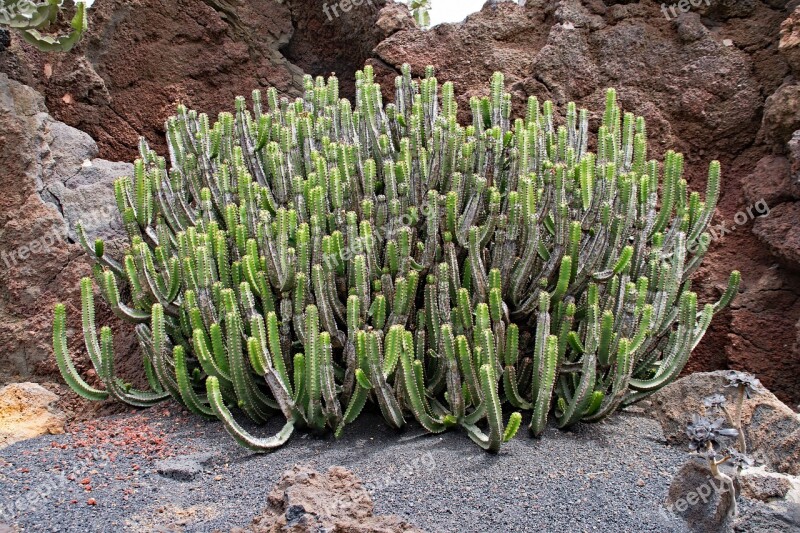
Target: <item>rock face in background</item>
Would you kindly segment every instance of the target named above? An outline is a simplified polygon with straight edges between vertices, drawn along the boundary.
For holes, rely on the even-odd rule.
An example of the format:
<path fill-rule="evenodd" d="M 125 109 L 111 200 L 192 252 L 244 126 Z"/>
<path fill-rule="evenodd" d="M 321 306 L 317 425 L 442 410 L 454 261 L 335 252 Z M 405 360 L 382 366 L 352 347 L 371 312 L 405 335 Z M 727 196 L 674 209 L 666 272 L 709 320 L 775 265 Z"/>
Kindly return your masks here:
<path fill-rule="evenodd" d="M 53 119 L 47 112 L 42 96 L 32 89 L 0 74 L 0 186 L 0 334 L 0 380 L 24 379 L 37 371 L 37 365 L 46 360 L 51 367 L 51 316 L 54 303 L 61 300 L 70 302 L 71 323 L 79 324 L 79 278 L 89 272 L 89 266 L 79 245 L 73 243 L 75 223 L 82 218 L 88 235 L 105 237 L 113 251 L 122 229 L 113 212 L 113 179 L 132 173 L 132 163 L 111 163 L 98 158 L 98 145 L 85 133 Z M 126 335 L 120 347 L 136 347 L 132 337 Z M 110 313 L 102 307 L 98 310 L 102 320 L 108 320 Z M 72 335 L 73 344 L 79 346 L 81 341 Z"/>
<path fill-rule="evenodd" d="M 343 73 L 342 94 L 353 96 L 354 73 L 381 38 L 389 34 L 374 24 L 381 1 L 363 5 L 358 12 L 329 21 L 319 5 L 306 2 L 192 0 L 188 1 L 110 0 L 97 3 L 91 10 L 90 31 L 72 52 L 44 54 L 30 47 L 14 34 L 0 48 L 0 85 L 0 219 L 0 383 L 53 372 L 50 325 L 55 301 L 67 301 L 70 324 L 80 326 L 79 277 L 89 274 L 89 264 L 79 246 L 75 245 L 74 223 L 81 218 L 89 236 L 110 239 L 110 253 L 121 228 L 113 199 L 113 179 L 132 173 L 132 165 L 95 159 L 100 155 L 113 160 L 132 161 L 136 157 L 139 137 L 143 134 L 155 149 L 165 154 L 163 123 L 179 102 L 212 114 L 231 108 L 235 96 L 273 85 L 290 97 L 301 92 L 303 68 Z M 101 307 L 97 320 L 127 334 L 116 345 L 134 355 L 139 349 L 130 331 Z M 79 328 L 69 334 L 74 356 L 84 352 Z M 353 54 L 354 43 L 362 47 Z"/>
<path fill-rule="evenodd" d="M 44 93 L 53 116 L 90 134 L 101 146 L 101 156 L 116 160 L 131 160 L 136 157 L 139 136 L 145 135 L 153 148 L 165 152 L 163 123 L 179 102 L 214 116 L 219 112 L 230 110 L 236 95 L 249 95 L 253 89 L 275 86 L 285 96 L 301 95 L 303 70 L 328 74 L 334 71 L 343 76 L 342 95 L 353 96 L 355 71 L 371 54 L 373 47 L 387 34 L 375 25 L 378 10 L 386 0 L 372 0 L 328 20 L 320 2 L 261 0 L 104 0 L 91 8 L 89 31 L 80 44 L 68 54 L 41 54 L 15 37 L 7 53 L 0 52 L 0 70 Z"/>
<path fill-rule="evenodd" d="M 40 54 L 13 36 L 8 47 L 0 47 L 0 70 L 42 92 L 54 117 L 97 138 L 102 157 L 126 161 L 134 158 L 138 135 L 145 135 L 153 147 L 164 153 L 163 123 L 178 101 L 211 114 L 231 108 L 234 97 L 271 84 L 288 97 L 300 94 L 303 70 L 317 76 L 337 72 L 345 96 L 353 95 L 353 73 L 366 59 L 373 64 L 388 101 L 393 99 L 393 82 L 399 65 L 407 61 L 418 76 L 427 64 L 436 65 L 438 78 L 455 82 L 462 120 L 468 120 L 468 97 L 486 93 L 491 72 L 503 70 L 519 116 L 529 94 L 554 101 L 560 111 L 569 99 L 594 111 L 602 109 L 605 87 L 616 86 L 622 107 L 647 118 L 651 156 L 660 158 L 669 147 L 685 153 L 687 177 L 693 189 L 704 190 L 708 163 L 714 158 L 722 161 L 725 182 L 715 225 L 736 228 L 718 237 L 694 285 L 703 302 L 717 299 L 732 269 L 743 272 L 742 292 L 730 310 L 717 317 L 687 370 L 735 367 L 756 373 L 780 398 L 795 406 L 800 400 L 800 257 L 796 248 L 800 170 L 799 139 L 791 140 L 800 123 L 796 70 L 800 65 L 800 14 L 793 14 L 794 3 L 777 0 L 726 0 L 700 6 L 668 20 L 657 1 L 529 0 L 524 8 L 510 2 L 492 3 L 460 25 L 443 25 L 424 33 L 412 25 L 406 7 L 375 0 L 328 18 L 321 3 L 298 0 L 236 0 L 136 1 L 107 0 L 92 7 L 89 35 L 69 54 Z M 45 295 L 58 285 L 58 297 L 76 301 L 78 275 L 62 261 L 47 275 L 27 278 L 26 286 Z M 54 295 L 41 305 L 18 312 L 36 325 L 24 343 L 30 353 L 49 345 L 49 304 Z M 28 195 L 18 185 L 3 202 L 18 213 Z M 757 207 L 762 199 L 770 214 L 760 219 Z M 40 222 L 29 238 L 47 230 L 46 222 Z M 0 344 L 23 333 L 3 334 L 0 328 Z M 3 209 L 0 220 L 18 221 Z M 595 129 L 600 118 L 594 113 L 591 126 Z M 53 253 L 70 256 L 66 248 Z"/>
<path fill-rule="evenodd" d="M 111 0 L 97 3 L 91 10 L 90 31 L 73 51 L 63 54 L 42 54 L 25 45 L 15 35 L 10 50 L 12 54 L 3 58 L 0 69 L 41 91 L 55 117 L 88 133 L 101 144 L 103 157 L 120 160 L 131 160 L 135 157 L 139 135 L 145 135 L 155 148 L 164 151 L 163 123 L 178 102 L 202 108 L 211 115 L 228 108 L 237 94 L 248 94 L 252 89 L 274 85 L 283 93 L 297 94 L 302 82 L 302 71 L 284 58 L 278 49 L 288 43 L 292 35 L 291 15 L 287 5 L 273 0 L 235 1 L 210 0 L 206 1 Z"/>
<path fill-rule="evenodd" d="M 488 5 L 461 25 L 443 25 L 426 32 L 414 28 L 399 31 L 377 46 L 373 63 L 389 97 L 393 94 L 392 81 L 401 63 L 409 62 L 415 75 L 422 75 L 426 64 L 436 65 L 438 79 L 454 81 L 462 119 L 468 119 L 468 97 L 487 94 L 490 75 L 498 70 L 506 74 L 506 86 L 515 98 L 515 113 L 518 117 L 529 94 L 553 101 L 561 112 L 570 99 L 594 112 L 602 110 L 605 87 L 616 86 L 622 107 L 647 118 L 651 157 L 660 157 L 670 147 L 686 155 L 686 176 L 693 190 L 705 191 L 708 162 L 719 158 L 723 167 L 722 197 L 714 224 L 717 237 L 693 287 L 704 302 L 717 299 L 730 271 L 737 268 L 743 275 L 742 291 L 730 310 L 717 317 L 689 364 L 690 371 L 735 367 L 756 373 L 775 394 L 794 406 L 800 401 L 800 275 L 798 189 L 798 168 L 787 144 L 800 126 L 800 88 L 795 77 L 800 55 L 800 13 L 782 25 L 791 12 L 787 2 L 758 0 L 714 2 L 667 20 L 658 1 L 623 2 L 592 0 L 529 0 L 524 8 L 509 2 Z M 589 120 L 595 130 L 600 117 L 595 112 Z M 767 211 L 759 201 L 764 199 L 771 215 L 758 218 Z"/>

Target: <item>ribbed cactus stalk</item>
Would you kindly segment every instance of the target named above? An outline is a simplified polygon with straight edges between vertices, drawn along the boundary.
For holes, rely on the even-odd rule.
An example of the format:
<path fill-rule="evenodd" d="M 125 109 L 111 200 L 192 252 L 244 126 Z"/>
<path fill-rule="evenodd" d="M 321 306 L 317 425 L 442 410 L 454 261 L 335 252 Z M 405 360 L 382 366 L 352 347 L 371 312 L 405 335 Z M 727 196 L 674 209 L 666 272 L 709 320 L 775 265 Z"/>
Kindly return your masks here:
<path fill-rule="evenodd" d="M 736 294 L 740 276 L 735 272 L 719 302 L 699 308 L 689 280 L 708 249 L 697 245 L 712 217 L 719 194 L 720 166 L 712 162 L 705 199 L 687 190 L 681 155 L 668 151 L 663 165 L 647 159 L 644 120 L 619 110 L 614 90 L 609 90 L 594 153 L 589 152 L 588 112 L 568 104 L 565 123 L 558 126 L 552 103 L 530 98 L 525 118 L 511 120 L 511 98 L 499 73 L 492 78 L 489 97 L 471 99 L 472 124 L 459 125 L 452 83 L 439 84 L 430 68 L 419 81 L 405 65 L 396 81 L 394 103 L 385 104 L 369 66 L 357 74 L 355 106 L 338 96 L 338 80 L 306 77 L 304 98 L 291 101 L 272 90 L 252 93 L 252 110 L 238 97 L 235 113 L 221 113 L 216 121 L 183 107 L 166 124 L 169 158 L 158 157 L 143 140 L 133 176 L 116 182 L 116 201 L 131 243 L 120 260 L 107 257 L 101 240 L 91 245 L 79 227 L 79 241 L 95 260 L 94 279 L 116 315 L 135 323 L 150 391 L 136 391 L 115 376 L 111 332 L 105 327 L 97 337 L 91 278 L 82 281 L 83 327 L 89 358 L 106 388 L 93 388 L 79 376 L 67 353 L 65 307 L 56 306 L 53 349 L 66 382 L 81 395 L 96 401 L 111 397 L 141 407 L 172 398 L 201 416 L 218 416 L 239 443 L 261 452 L 283 445 L 296 427 L 339 435 L 367 408 L 377 408 L 391 427 L 402 428 L 413 420 L 434 433 L 461 427 L 480 447 L 495 452 L 517 433 L 524 412 L 530 412 L 529 432 L 541 436 L 553 413 L 560 428 L 595 421 L 658 390 L 678 376 L 712 319 Z M 266 439 L 250 435 L 233 417 L 243 415 L 258 424 L 277 416 L 286 421 L 282 432 Z"/>

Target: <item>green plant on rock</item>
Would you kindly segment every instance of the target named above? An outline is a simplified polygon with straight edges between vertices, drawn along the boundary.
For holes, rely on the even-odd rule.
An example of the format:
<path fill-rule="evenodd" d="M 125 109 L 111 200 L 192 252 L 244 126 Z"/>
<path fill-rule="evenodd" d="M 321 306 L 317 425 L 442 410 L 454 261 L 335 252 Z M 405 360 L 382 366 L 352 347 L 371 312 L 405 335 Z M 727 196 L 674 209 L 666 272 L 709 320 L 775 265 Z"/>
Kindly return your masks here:
<path fill-rule="evenodd" d="M 70 23 L 70 31 L 64 35 L 50 35 L 43 33 L 56 23 L 59 15 L 63 8 L 63 0 L 0 0 L 0 26 L 7 26 L 19 31 L 20 35 L 29 43 L 44 51 L 69 51 L 80 39 L 87 28 L 87 22 L 86 9 L 94 2 L 87 0 L 79 0 L 75 2 L 75 13 Z"/>
<path fill-rule="evenodd" d="M 280 98 L 275 89 L 254 92 L 252 110 L 238 97 L 235 113 L 221 113 L 216 122 L 182 106 L 166 124 L 170 158 L 158 157 L 143 140 L 133 176 L 115 182 L 116 201 L 131 242 L 121 262 L 108 256 L 100 239 L 91 245 L 79 227 L 80 241 L 95 261 L 94 279 L 115 314 L 135 324 L 150 390 L 136 390 L 116 376 L 110 330 L 104 327 L 97 341 L 90 278 L 82 281 L 84 342 L 105 390 L 91 388 L 77 373 L 67 354 L 64 305 L 56 307 L 54 351 L 65 380 L 82 396 L 97 400 L 110 396 L 139 407 L 173 398 L 198 415 L 219 418 L 239 443 L 261 452 L 284 444 L 296 427 L 341 435 L 368 405 L 376 406 L 389 426 L 400 429 L 413 419 L 433 434 L 460 427 L 482 448 L 494 452 L 521 427 L 521 412 L 530 412 L 529 432 L 540 436 L 552 414 L 560 428 L 596 421 L 649 395 L 678 376 L 714 316 L 736 294 L 739 276 L 735 272 L 721 300 L 700 310 L 690 280 L 708 248 L 697 245 L 711 219 L 719 193 L 720 165 L 712 162 L 705 199 L 687 190 L 682 155 L 668 151 L 663 166 L 647 158 L 645 121 L 619 109 L 614 90 L 609 90 L 594 153 L 589 151 L 588 112 L 569 103 L 564 124 L 557 123 L 552 104 L 530 97 L 525 118 L 513 120 L 502 74 L 494 74 L 488 97 L 470 99 L 473 123 L 461 126 L 452 82 L 440 86 L 431 68 L 417 81 L 406 64 L 396 82 L 395 102 L 386 105 L 370 66 L 358 73 L 355 108 L 339 95 L 338 80 L 306 77 L 304 99 Z M 235 411 L 260 424 L 277 415 L 287 422 L 277 436 L 255 438 L 233 419 Z"/>
<path fill-rule="evenodd" d="M 407 0 L 409 10 L 417 25 L 422 28 L 429 28 L 431 21 L 430 16 L 431 4 L 431 0 Z"/>

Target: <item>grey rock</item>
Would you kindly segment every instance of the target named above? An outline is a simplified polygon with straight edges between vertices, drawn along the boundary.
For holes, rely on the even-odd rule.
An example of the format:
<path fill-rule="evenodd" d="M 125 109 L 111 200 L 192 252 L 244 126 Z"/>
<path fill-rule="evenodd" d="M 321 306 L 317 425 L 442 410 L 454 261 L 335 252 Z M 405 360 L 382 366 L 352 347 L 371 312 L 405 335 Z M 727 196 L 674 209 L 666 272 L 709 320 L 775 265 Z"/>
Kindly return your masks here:
<path fill-rule="evenodd" d="M 800 505 L 793 502 L 787 502 L 769 506 L 761 504 L 752 509 L 745 512 L 737 519 L 733 527 L 734 533 L 795 533 L 800 531 Z"/>
<path fill-rule="evenodd" d="M 118 256 L 122 245 L 126 242 L 124 229 L 115 204 L 113 184 L 116 178 L 133 175 L 133 166 L 128 163 L 107 161 L 100 159 L 84 161 L 75 174 L 63 182 L 56 182 L 48 188 L 48 192 L 58 202 L 69 229 L 69 239 L 77 242 L 76 223 L 81 222 L 90 242 L 95 238 L 105 239 L 107 250 L 113 255 Z"/>
<path fill-rule="evenodd" d="M 675 474 L 669 489 L 666 504 L 668 511 L 675 514 L 684 520 L 692 531 L 707 533 L 725 532 L 731 520 L 732 495 L 721 482 L 713 477 L 708 466 L 707 462 L 697 457 L 693 457 Z"/>
<path fill-rule="evenodd" d="M 155 468 L 158 474 L 166 478 L 182 482 L 189 482 L 195 480 L 199 474 L 203 472 L 205 466 L 215 458 L 217 454 L 209 453 L 197 454 L 181 457 L 162 460 L 155 463 Z"/>
<path fill-rule="evenodd" d="M 739 482 L 742 490 L 742 495 L 751 499 L 766 502 L 772 499 L 784 498 L 792 488 L 792 484 L 790 480 L 785 477 L 774 475 L 765 475 L 761 473 L 754 472 L 752 473 L 745 470 L 739 478 Z"/>
<path fill-rule="evenodd" d="M 48 162 L 40 179 L 42 186 L 40 193 L 43 199 L 57 206 L 68 226 L 68 239 L 77 242 L 76 223 L 81 222 L 89 239 L 102 238 L 107 242 L 107 250 L 113 254 L 118 253 L 126 237 L 114 198 L 113 185 L 116 178 L 133 175 L 133 164 L 123 162 L 113 162 L 96 158 L 98 151 L 97 144 L 88 134 L 52 119 L 48 115 L 44 120 L 44 137 L 49 153 Z"/>

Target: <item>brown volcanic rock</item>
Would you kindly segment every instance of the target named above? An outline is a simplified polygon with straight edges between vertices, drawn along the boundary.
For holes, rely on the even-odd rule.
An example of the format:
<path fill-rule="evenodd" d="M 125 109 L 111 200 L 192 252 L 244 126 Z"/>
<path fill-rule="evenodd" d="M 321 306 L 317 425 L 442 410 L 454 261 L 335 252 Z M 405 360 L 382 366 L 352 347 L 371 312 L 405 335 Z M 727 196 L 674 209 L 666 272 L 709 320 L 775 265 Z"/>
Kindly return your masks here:
<path fill-rule="evenodd" d="M 800 201 L 783 203 L 772 209 L 769 216 L 758 219 L 755 224 L 753 231 L 768 247 L 774 254 L 793 268 L 800 269 Z"/>
<path fill-rule="evenodd" d="M 786 157 L 770 154 L 759 160 L 752 174 L 743 179 L 743 190 L 745 197 L 751 206 L 763 201 L 768 206 L 776 206 L 781 203 L 800 199 L 800 183 L 793 177 L 792 172 L 793 163 Z"/>
<path fill-rule="evenodd" d="M 302 71 L 287 60 L 279 50 L 289 42 L 293 32 L 290 9 L 287 4 L 270 0 L 243 1 L 201 0 L 166 2 L 155 0 L 110 0 L 96 3 L 90 11 L 89 32 L 75 49 L 64 54 L 43 54 L 26 45 L 14 34 L 8 54 L 0 58 L 0 68 L 45 94 L 48 107 L 56 118 L 88 133 L 100 143 L 104 157 L 131 161 L 136 155 L 138 137 L 143 134 L 158 151 L 165 151 L 163 124 L 179 102 L 213 115 L 222 110 L 229 110 L 236 95 L 249 95 L 253 89 L 273 85 L 286 94 L 298 95 L 302 84 Z M 46 64 L 52 71 L 51 77 L 43 76 Z"/>
<path fill-rule="evenodd" d="M 350 1 L 351 8 L 346 12 L 341 9 L 343 5 L 334 1 L 289 0 L 288 4 L 291 12 L 291 22 L 294 30 L 288 43 L 279 50 L 289 61 L 309 74 L 325 76 L 335 73 L 339 79 L 341 96 L 352 99 L 355 94 L 355 73 L 372 55 L 373 48 L 384 38 L 400 29 L 408 28 L 414 25 L 405 5 L 389 3 L 385 0 L 363 0 L 359 3 Z"/>
<path fill-rule="evenodd" d="M 136 158 L 138 137 L 144 135 L 157 151 L 165 153 L 163 124 L 179 102 L 213 117 L 219 112 L 230 110 L 237 95 L 249 96 L 254 89 L 275 86 L 282 95 L 293 97 L 301 95 L 303 73 L 326 75 L 336 72 L 340 76 L 343 96 L 353 97 L 355 68 L 362 65 L 386 31 L 375 24 L 380 6 L 387 0 L 372 0 L 328 20 L 321 3 L 307 0 L 187 0 L 182 2 L 151 0 L 108 0 L 96 3 L 90 11 L 89 32 L 70 53 L 41 54 L 12 33 L 12 43 L 5 53 L 0 50 L 0 70 L 42 92 L 54 117 L 90 134 L 101 146 L 101 156 L 118 161 Z"/>
<path fill-rule="evenodd" d="M 781 152 L 785 151 L 785 145 L 791 138 L 792 134 L 800 128 L 800 86 L 793 83 L 785 83 L 776 92 L 767 98 L 764 105 L 763 128 L 763 134 L 766 141 L 774 146 Z"/>
<path fill-rule="evenodd" d="M 245 530 L 235 528 L 234 532 L 270 533 L 287 532 L 329 531 L 340 533 L 421 533 L 420 529 L 394 516 L 377 516 L 373 514 L 373 503 L 367 491 L 353 473 L 341 467 L 332 467 L 324 475 L 304 466 L 295 466 L 292 470 L 285 472 L 281 479 L 268 496 L 268 508 Z"/>
<path fill-rule="evenodd" d="M 738 480 L 744 496 L 751 499 L 767 502 L 773 499 L 777 499 L 784 498 L 792 488 L 792 483 L 789 478 L 777 475 L 769 475 L 761 473 L 753 473 L 745 470 Z"/>
<path fill-rule="evenodd" d="M 0 74 L 0 174 L 0 292 L 0 381 L 28 378 L 36 372 L 38 365 L 44 364 L 40 371 L 54 370 L 51 353 L 52 309 L 56 301 L 70 301 L 70 325 L 80 324 L 79 278 L 89 273 L 89 263 L 80 247 L 73 242 L 75 221 L 82 218 L 89 236 L 106 238 L 112 251 L 116 246 L 122 229 L 108 210 L 114 204 L 112 183 L 115 178 L 132 173 L 132 165 L 97 159 L 97 145 L 87 134 L 52 119 L 47 113 L 42 97 L 34 90 Z M 112 321 L 115 330 L 125 332 L 120 347 L 134 348 L 135 344 L 129 330 Z M 98 320 L 106 324 L 111 314 L 104 306 L 98 306 Z M 78 336 L 70 334 L 77 355 L 82 343 Z"/>
<path fill-rule="evenodd" d="M 488 81 L 495 70 L 505 72 L 507 88 L 514 97 L 514 115 L 521 116 L 528 95 L 555 101 L 559 113 L 570 99 L 593 111 L 602 109 L 605 87 L 616 86 L 622 107 L 647 118 L 651 157 L 660 157 L 670 148 L 685 152 L 687 177 L 693 189 L 704 191 L 708 162 L 718 158 L 723 164 L 723 189 L 715 224 L 733 225 L 733 218 L 763 196 L 779 203 L 797 194 L 787 175 L 785 160 L 764 161 L 757 171 L 755 165 L 773 150 L 784 152 L 795 122 L 781 106 L 794 104 L 780 95 L 771 101 L 770 118 L 764 118 L 769 146 L 758 146 L 763 104 L 784 82 L 790 68 L 778 49 L 780 27 L 786 15 L 780 2 L 730 1 L 708 9 L 692 11 L 667 21 L 656 2 L 596 2 L 529 0 L 524 8 L 509 2 L 488 5 L 461 24 L 442 25 L 425 32 L 413 28 L 395 33 L 377 46 L 373 63 L 387 99 L 393 96 L 393 82 L 399 64 L 409 62 L 415 75 L 422 75 L 425 65 L 434 64 L 439 80 L 453 80 L 459 98 L 460 120 L 469 120 L 468 97 L 488 93 Z M 776 266 L 776 257 L 750 231 L 754 223 L 750 216 L 746 225 L 714 242 L 705 263 L 696 276 L 694 288 L 705 302 L 719 298 L 731 269 L 743 272 L 742 293 L 731 308 L 718 316 L 686 369 L 691 371 L 733 367 L 751 370 L 782 398 L 793 405 L 800 401 L 800 350 L 797 327 L 800 316 L 800 278 L 782 265 Z M 750 183 L 750 176 L 781 170 L 758 183 Z M 596 129 L 599 117 L 590 114 L 590 127 Z M 792 95 L 796 89 L 782 89 Z"/>

